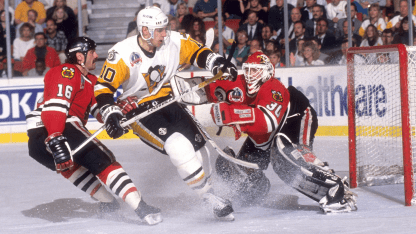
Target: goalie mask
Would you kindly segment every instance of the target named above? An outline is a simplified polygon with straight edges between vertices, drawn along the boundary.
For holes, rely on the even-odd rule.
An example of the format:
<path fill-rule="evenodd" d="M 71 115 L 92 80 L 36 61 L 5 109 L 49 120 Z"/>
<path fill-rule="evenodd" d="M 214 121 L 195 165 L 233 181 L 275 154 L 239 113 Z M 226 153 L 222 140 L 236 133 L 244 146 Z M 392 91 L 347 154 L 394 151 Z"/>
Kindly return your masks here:
<path fill-rule="evenodd" d="M 265 54 L 260 51 L 257 51 L 248 57 L 245 63 L 243 63 L 242 67 L 244 74 L 247 86 L 247 91 L 249 95 L 255 95 L 259 90 L 262 84 L 274 76 L 274 67 L 269 58 Z"/>
<path fill-rule="evenodd" d="M 154 6 L 150 6 L 145 8 L 138 13 L 137 20 L 137 26 L 141 36 L 149 45 L 153 46 L 155 45 L 151 44 L 151 41 L 149 40 L 154 39 L 154 34 L 155 30 L 161 32 L 165 30 L 166 32 L 166 38 L 169 38 L 170 32 L 170 28 L 169 21 L 168 17 L 164 14 L 160 8 Z M 143 27 L 147 27 L 149 31 L 150 35 L 150 38 L 145 39 L 143 36 Z"/>

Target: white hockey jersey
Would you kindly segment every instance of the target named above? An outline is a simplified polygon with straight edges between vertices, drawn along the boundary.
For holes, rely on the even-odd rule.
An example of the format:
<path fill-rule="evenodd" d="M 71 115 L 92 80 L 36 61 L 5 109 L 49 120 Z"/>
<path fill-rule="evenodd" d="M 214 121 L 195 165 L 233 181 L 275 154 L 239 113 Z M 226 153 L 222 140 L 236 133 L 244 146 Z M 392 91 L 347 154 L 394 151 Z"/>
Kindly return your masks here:
<path fill-rule="evenodd" d="M 100 101 L 100 95 L 113 94 L 121 84 L 123 89 L 123 94 L 118 99 L 124 99 L 130 96 L 136 96 L 143 99 L 140 103 L 166 96 L 171 92 L 169 81 L 178 71 L 181 66 L 187 64 L 192 64 L 201 68 L 206 68 L 207 55 L 213 52 L 192 38 L 187 34 L 175 32 L 171 32 L 169 37 L 165 38 L 165 43 L 152 54 L 141 49 L 138 42 L 138 36 L 132 36 L 118 43 L 110 49 L 97 83 L 95 87 L 95 95 L 100 106 L 104 105 Z"/>

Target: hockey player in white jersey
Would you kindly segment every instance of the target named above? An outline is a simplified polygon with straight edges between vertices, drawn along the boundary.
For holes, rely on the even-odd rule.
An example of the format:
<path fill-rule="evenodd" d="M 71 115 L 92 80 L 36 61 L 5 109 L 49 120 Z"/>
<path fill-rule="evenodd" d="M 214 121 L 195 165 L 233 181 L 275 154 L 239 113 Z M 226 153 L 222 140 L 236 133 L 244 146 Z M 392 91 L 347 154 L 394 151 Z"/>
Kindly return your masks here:
<path fill-rule="evenodd" d="M 109 50 L 108 57 L 103 67 L 95 89 L 95 95 L 101 112 L 113 111 L 123 113 L 129 119 L 155 105 L 173 96 L 169 81 L 179 70 L 184 64 L 189 64 L 210 70 L 215 76 L 226 63 L 226 59 L 220 55 L 213 52 L 192 38 L 187 34 L 170 31 L 168 18 L 158 7 L 147 7 L 138 13 L 137 24 L 139 31 L 139 35 L 130 37 L 118 43 Z M 142 139 L 145 143 L 164 154 L 167 154 L 184 182 L 212 207 L 215 217 L 221 220 L 234 220 L 232 203 L 215 195 L 212 188 L 210 176 L 206 174 L 203 168 L 202 156 L 209 153 L 205 145 L 205 141 L 197 127 L 184 110 L 184 105 L 177 103 L 173 103 L 146 117 L 141 119 L 130 125 L 134 133 Z M 226 69 L 227 79 L 234 80 L 237 76 L 237 68 L 232 64 Z M 121 85 L 124 91 L 115 104 L 113 95 Z"/>

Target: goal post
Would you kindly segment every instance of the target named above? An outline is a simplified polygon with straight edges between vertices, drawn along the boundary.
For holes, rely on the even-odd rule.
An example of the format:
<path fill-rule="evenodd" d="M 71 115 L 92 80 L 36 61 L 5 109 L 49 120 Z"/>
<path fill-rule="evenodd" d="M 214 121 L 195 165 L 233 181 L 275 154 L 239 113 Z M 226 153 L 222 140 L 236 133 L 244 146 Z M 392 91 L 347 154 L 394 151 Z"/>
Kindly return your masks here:
<path fill-rule="evenodd" d="M 350 184 L 352 188 L 359 186 L 367 186 L 404 183 L 405 195 L 405 206 L 416 205 L 415 192 L 414 169 L 413 161 L 415 157 L 412 148 L 416 147 L 415 127 L 416 123 L 416 47 L 408 47 L 402 44 L 370 47 L 349 48 L 347 54 L 348 90 L 348 119 Z"/>

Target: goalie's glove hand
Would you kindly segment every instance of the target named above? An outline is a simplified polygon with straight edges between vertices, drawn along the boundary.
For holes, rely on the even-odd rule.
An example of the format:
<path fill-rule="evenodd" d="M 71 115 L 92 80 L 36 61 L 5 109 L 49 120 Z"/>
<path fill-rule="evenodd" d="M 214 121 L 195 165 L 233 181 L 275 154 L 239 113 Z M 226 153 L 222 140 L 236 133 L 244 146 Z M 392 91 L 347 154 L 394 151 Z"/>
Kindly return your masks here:
<path fill-rule="evenodd" d="M 121 110 L 118 106 L 114 105 L 104 105 L 100 110 L 106 129 L 107 133 L 111 138 L 116 139 L 128 132 L 128 128 L 122 128 L 121 123 L 126 121 L 127 120 L 123 115 Z"/>
<path fill-rule="evenodd" d="M 63 133 L 58 132 L 52 134 L 45 139 L 45 143 L 48 151 L 52 154 L 55 163 L 56 169 L 56 171 L 59 173 L 67 170 L 73 167 L 74 163 L 73 162 L 73 158 L 71 154 L 70 148 L 66 137 L 61 134 Z"/>
<path fill-rule="evenodd" d="M 224 75 L 225 79 L 231 81 L 235 81 L 238 75 L 237 67 L 232 63 L 230 62 L 228 66 L 224 72 L 224 74 L 228 73 L 228 75 Z M 213 74 L 214 75 L 218 74 L 222 68 L 223 68 L 227 61 L 226 60 L 224 57 L 220 56 L 221 57 L 217 57 L 213 63 L 212 71 L 211 71 Z"/>

